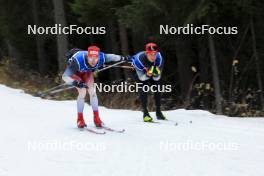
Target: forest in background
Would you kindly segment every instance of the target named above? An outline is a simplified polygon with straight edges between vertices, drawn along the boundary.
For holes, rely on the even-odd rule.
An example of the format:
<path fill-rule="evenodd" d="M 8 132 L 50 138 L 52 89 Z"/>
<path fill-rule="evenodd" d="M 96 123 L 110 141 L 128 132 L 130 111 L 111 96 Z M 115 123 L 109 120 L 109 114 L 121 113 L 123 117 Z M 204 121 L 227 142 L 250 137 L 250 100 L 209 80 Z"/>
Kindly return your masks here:
<path fill-rule="evenodd" d="M 163 84 L 173 84 L 173 92 L 162 95 L 162 108 L 167 110 L 179 108 L 208 110 L 214 113 L 232 116 L 264 116 L 264 97 L 263 93 L 264 71 L 264 22 L 264 0 L 179 0 L 175 1 L 169 0 L 32 0 L 25 1 L 19 0 L 0 0 L 0 64 L 2 79 L 17 81 L 21 85 L 25 80 L 30 88 L 30 83 L 37 86 L 46 85 L 41 88 L 48 88 L 60 83 L 60 76 L 66 64 L 64 53 L 71 48 L 76 47 L 86 50 L 89 45 L 94 44 L 98 45 L 103 52 L 125 55 L 132 55 L 144 49 L 144 45 L 148 42 L 153 42 L 157 43 L 166 62 L 162 80 Z M 189 23 L 198 26 L 205 24 L 213 26 L 238 26 L 238 35 L 159 35 L 159 28 L 161 24 L 175 26 L 184 26 Z M 27 35 L 27 28 L 28 24 L 42 26 L 54 26 L 54 24 L 86 26 L 106 26 L 106 35 Z M 100 95 L 100 104 L 113 108 L 130 108 L 135 109 L 140 108 L 134 93 L 123 94 L 118 93 L 112 94 L 105 94 Z M 115 83 L 119 81 L 133 81 L 131 70 L 118 68 L 113 68 L 98 74 L 95 81 L 105 83 Z M 3 78 L 4 73 L 9 78 Z"/>

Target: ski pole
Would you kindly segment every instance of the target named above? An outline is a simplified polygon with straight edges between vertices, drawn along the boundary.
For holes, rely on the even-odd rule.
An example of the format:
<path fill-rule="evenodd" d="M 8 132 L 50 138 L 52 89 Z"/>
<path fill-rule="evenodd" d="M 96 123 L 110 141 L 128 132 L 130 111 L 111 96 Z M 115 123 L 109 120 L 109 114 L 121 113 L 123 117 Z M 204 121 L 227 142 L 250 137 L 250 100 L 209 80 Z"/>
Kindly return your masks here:
<path fill-rule="evenodd" d="M 53 94 L 63 91 L 68 90 L 74 88 L 74 86 L 70 85 L 69 86 L 69 87 L 59 89 L 49 92 L 49 94 Z"/>
<path fill-rule="evenodd" d="M 135 68 L 131 66 L 121 65 L 122 66 L 116 65 L 118 66 L 114 66 L 114 68 L 122 68 L 129 69 L 133 69 Z"/>
<path fill-rule="evenodd" d="M 43 92 L 39 92 L 35 94 L 35 96 L 40 97 L 44 97 L 49 94 L 54 94 L 62 91 L 71 89 L 75 87 L 75 86 L 70 85 L 66 83 L 62 83 L 64 84 L 61 84 L 45 91 Z M 123 63 L 127 61 L 121 61 L 119 62 L 118 62 L 109 66 L 103 68 L 97 71 L 98 74 L 100 72 L 108 69 Z M 61 88 L 65 86 L 68 86 L 64 88 Z"/>
<path fill-rule="evenodd" d="M 116 66 L 126 62 L 125 60 L 118 62 L 109 66 L 103 68 L 95 72 L 99 73 L 100 72 L 108 69 Z"/>
<path fill-rule="evenodd" d="M 62 88 L 62 87 L 67 85 L 68 84 L 65 83 L 61 84 L 57 86 L 51 88 L 43 92 L 38 92 L 33 96 L 41 97 L 47 95 L 45 94 L 49 94 L 49 92 L 51 92 L 60 88 Z"/>

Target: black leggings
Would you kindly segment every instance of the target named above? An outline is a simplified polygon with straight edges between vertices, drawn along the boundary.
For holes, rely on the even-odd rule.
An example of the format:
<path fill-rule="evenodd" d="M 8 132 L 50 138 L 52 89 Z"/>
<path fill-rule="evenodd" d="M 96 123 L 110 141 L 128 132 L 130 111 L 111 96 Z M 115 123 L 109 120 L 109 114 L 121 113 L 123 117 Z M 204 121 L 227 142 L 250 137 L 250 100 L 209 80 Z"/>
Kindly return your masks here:
<path fill-rule="evenodd" d="M 145 92 L 141 89 L 140 88 L 139 97 L 141 102 L 142 108 L 144 114 L 148 113 L 147 102 L 148 104 L 148 92 Z M 154 96 L 156 107 L 156 112 L 160 112 L 161 100 L 161 93 L 159 91 L 155 91 L 157 92 L 154 92 Z M 138 81 L 143 84 L 142 85 L 142 86 L 147 85 L 151 86 L 152 85 L 160 85 L 160 81 L 155 81 L 152 79 L 150 79 L 146 81 Z"/>

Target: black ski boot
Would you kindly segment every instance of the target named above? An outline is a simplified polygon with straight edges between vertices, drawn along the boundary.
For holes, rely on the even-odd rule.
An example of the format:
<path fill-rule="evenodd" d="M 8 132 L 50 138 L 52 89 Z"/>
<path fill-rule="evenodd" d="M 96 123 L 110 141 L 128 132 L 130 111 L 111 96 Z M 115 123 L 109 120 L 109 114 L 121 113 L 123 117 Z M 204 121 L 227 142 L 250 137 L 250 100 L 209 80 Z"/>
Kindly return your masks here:
<path fill-rule="evenodd" d="M 159 120 L 168 120 L 166 118 L 161 111 L 157 111 L 156 114 L 156 118 Z"/>

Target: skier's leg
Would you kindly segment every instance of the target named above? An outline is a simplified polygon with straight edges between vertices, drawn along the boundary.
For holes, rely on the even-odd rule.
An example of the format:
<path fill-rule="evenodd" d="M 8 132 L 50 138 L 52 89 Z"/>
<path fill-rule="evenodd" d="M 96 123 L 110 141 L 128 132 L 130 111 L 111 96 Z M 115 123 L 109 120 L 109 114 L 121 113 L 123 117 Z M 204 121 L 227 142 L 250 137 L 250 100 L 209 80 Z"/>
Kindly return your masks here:
<path fill-rule="evenodd" d="M 77 88 L 78 92 L 77 103 L 77 113 L 78 111 L 77 124 L 78 128 L 84 128 L 86 126 L 83 115 L 84 103 L 85 102 L 86 90 L 85 88 L 79 89 L 81 88 Z"/>
<path fill-rule="evenodd" d="M 146 122 L 151 122 L 152 120 L 151 116 L 149 114 L 147 106 L 148 100 L 148 92 L 144 92 L 143 89 L 140 89 L 139 96 L 141 103 L 143 114 L 143 121 Z M 148 85 L 148 81 L 140 81 L 143 85 L 141 86 Z"/>
<path fill-rule="evenodd" d="M 77 110 L 78 114 L 81 113 L 83 113 L 85 100 L 86 93 L 86 89 L 85 88 L 79 89 L 81 88 L 77 88 L 78 92 L 77 103 Z"/>
<path fill-rule="evenodd" d="M 88 75 L 87 82 L 88 87 L 88 91 L 90 98 L 90 103 L 92 107 L 93 111 L 98 111 L 98 100 L 95 87 L 94 83 L 94 79 L 93 74 L 91 71 Z"/>
<path fill-rule="evenodd" d="M 160 106 L 161 108 L 161 93 L 157 90 L 158 91 L 154 92 L 154 96 L 156 108 L 156 112 L 160 112 L 161 111 Z M 156 81 L 152 80 L 152 85 L 154 85 L 159 86 L 160 85 L 159 81 Z"/>
<path fill-rule="evenodd" d="M 161 93 L 158 91 L 158 87 L 155 93 L 154 91 L 154 96 L 156 108 L 156 115 L 157 119 L 161 120 L 165 120 L 167 118 L 162 114 L 161 109 Z M 152 80 L 151 83 L 152 85 L 156 85 L 157 87 L 160 86 L 160 81 L 158 81 Z"/>
<path fill-rule="evenodd" d="M 148 102 L 148 92 L 144 92 L 141 88 L 139 91 L 139 97 L 141 102 L 142 110 L 144 114 L 148 114 L 147 104 Z M 144 85 L 142 86 L 146 85 L 146 81 L 142 81 L 140 82 Z"/>
<path fill-rule="evenodd" d="M 96 89 L 94 83 L 94 79 L 93 74 L 94 73 L 91 72 L 87 73 L 87 80 L 86 82 L 88 86 L 88 91 L 90 98 L 90 103 L 92 107 L 94 115 L 94 122 L 97 127 L 101 127 L 102 126 L 102 122 L 99 117 L 98 104 L 98 100 L 96 92 Z"/>
<path fill-rule="evenodd" d="M 86 126 L 83 115 L 84 105 L 85 102 L 86 90 L 87 92 L 86 88 L 77 88 L 78 92 L 77 103 L 77 111 L 78 115 L 77 120 L 77 124 L 78 128 L 84 128 Z M 83 80 L 81 81 L 85 81 L 84 76 L 84 74 L 80 73 L 78 73 L 78 76 Z"/>
<path fill-rule="evenodd" d="M 78 92 L 77 103 L 76 101 L 77 109 L 77 124 L 78 128 L 84 128 L 86 126 L 83 115 L 84 105 L 86 93 L 86 89 L 84 88 L 76 88 Z M 83 74 L 81 73 L 75 73 L 83 80 L 81 81 L 86 81 L 83 78 Z"/>

